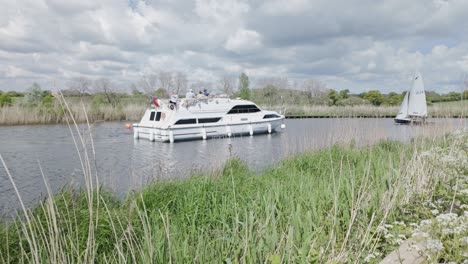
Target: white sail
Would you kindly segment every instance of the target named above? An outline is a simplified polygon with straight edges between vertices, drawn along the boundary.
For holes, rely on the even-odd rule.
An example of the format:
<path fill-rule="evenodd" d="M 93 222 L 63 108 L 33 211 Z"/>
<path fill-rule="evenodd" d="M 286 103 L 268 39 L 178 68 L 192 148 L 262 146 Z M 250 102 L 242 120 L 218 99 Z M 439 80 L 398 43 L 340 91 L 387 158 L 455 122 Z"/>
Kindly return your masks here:
<path fill-rule="evenodd" d="M 403 119 L 408 117 L 408 101 L 409 91 L 407 91 L 405 95 L 402 103 L 400 107 L 400 109 L 396 117 L 396 119 Z"/>
<path fill-rule="evenodd" d="M 421 117 L 426 117 L 427 115 L 427 108 L 426 99 L 423 81 L 422 76 L 420 73 L 416 73 L 413 82 L 413 86 L 411 90 L 410 91 L 408 98 L 408 116 Z"/>

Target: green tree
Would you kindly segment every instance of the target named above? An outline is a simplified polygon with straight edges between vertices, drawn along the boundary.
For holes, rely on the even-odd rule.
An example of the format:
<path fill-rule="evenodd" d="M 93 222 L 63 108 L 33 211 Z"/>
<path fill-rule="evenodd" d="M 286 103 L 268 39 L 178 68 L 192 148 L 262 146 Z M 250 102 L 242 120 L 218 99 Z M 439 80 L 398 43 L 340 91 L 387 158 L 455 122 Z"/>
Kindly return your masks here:
<path fill-rule="evenodd" d="M 328 98 L 330 101 L 330 105 L 336 105 L 337 103 L 341 98 L 339 93 L 332 89 L 331 89 L 328 94 Z"/>
<path fill-rule="evenodd" d="M 403 96 L 398 94 L 394 92 L 390 92 L 388 95 L 387 103 L 390 105 L 398 105 L 402 102 L 403 98 Z"/>
<path fill-rule="evenodd" d="M 8 106 L 12 104 L 12 98 L 7 94 L 2 94 L 4 93 L 0 94 L 0 107 L 4 106 Z"/>
<path fill-rule="evenodd" d="M 370 91 L 369 91 L 363 95 L 363 98 L 371 102 L 373 105 L 378 106 L 382 104 L 384 102 L 385 98 L 378 90 L 372 90 Z"/>
<path fill-rule="evenodd" d="M 32 83 L 34 84 L 26 91 L 23 101 L 27 106 L 36 106 L 40 104 L 46 96 L 50 94 L 48 91 L 43 91 L 40 86 L 36 83 Z"/>
<path fill-rule="evenodd" d="M 9 91 L 5 93 L 11 97 L 23 97 L 24 95 L 25 94 L 15 91 Z"/>
<path fill-rule="evenodd" d="M 351 92 L 347 89 L 343 90 L 342 89 L 339 93 L 340 97 L 343 99 L 345 99 L 349 97 L 349 92 Z"/>
<path fill-rule="evenodd" d="M 250 95 L 249 80 L 248 76 L 244 73 L 240 73 L 242 74 L 239 77 L 239 86 L 240 96 L 241 98 L 246 100 L 250 99 Z"/>
<path fill-rule="evenodd" d="M 461 100 L 461 93 L 455 92 L 449 92 L 448 94 L 444 96 L 444 101 L 457 101 Z"/>

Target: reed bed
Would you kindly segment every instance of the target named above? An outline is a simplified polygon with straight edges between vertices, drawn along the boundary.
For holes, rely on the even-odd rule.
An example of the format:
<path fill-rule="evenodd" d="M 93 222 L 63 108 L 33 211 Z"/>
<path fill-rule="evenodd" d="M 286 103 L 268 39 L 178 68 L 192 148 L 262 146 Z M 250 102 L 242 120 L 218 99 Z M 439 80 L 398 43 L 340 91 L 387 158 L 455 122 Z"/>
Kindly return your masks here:
<path fill-rule="evenodd" d="M 333 117 L 391 117 L 396 116 L 399 110 L 399 106 L 380 106 L 366 105 L 344 106 L 309 105 L 286 105 L 281 107 L 272 105 L 264 105 L 263 108 L 276 110 L 287 115 L 302 116 Z M 468 113 L 468 103 L 460 101 L 461 102 L 445 103 L 437 103 L 428 106 L 428 113 L 430 117 L 467 117 Z"/>
<path fill-rule="evenodd" d="M 67 190 L 55 195 L 49 192 L 49 196 L 33 209 L 22 208 L 22 213 L 14 222 L 4 223 L 0 229 L 0 261 L 6 263 L 204 263 L 361 263 L 371 254 L 378 252 L 381 257 L 396 246 L 382 247 L 383 234 L 378 230 L 387 223 L 402 218 L 406 212 L 400 209 L 432 198 L 436 189 L 444 180 L 436 164 L 424 160 L 427 151 L 436 148 L 451 151 L 466 148 L 467 134 L 463 131 L 460 137 L 448 136 L 438 140 L 413 140 L 409 145 L 386 140 L 369 147 L 336 146 L 320 151 L 294 156 L 269 169 L 259 173 L 251 171 L 237 157 L 232 157 L 222 169 L 210 175 L 195 175 L 189 179 L 154 183 L 120 201 L 104 190 L 105 186 L 99 187 L 99 178 L 94 168 L 95 158 L 92 138 L 79 133 L 73 133 L 86 184 L 82 191 Z M 69 112 L 65 117 L 71 128 L 77 128 L 72 109 L 65 105 Z M 13 185 L 16 175 L 11 175 L 0 157 Z M 17 192 L 19 200 L 22 193 Z"/>
<path fill-rule="evenodd" d="M 283 106 L 273 105 L 261 105 L 262 108 L 274 110 L 290 116 L 342 117 L 394 117 L 400 108 L 397 106 L 378 106 L 366 105 L 344 106 L 306 105 L 287 105 Z M 123 102 L 114 106 L 110 104 L 101 104 L 95 105 L 89 100 L 68 100 L 69 108 L 77 123 L 86 123 L 86 115 L 90 122 L 107 121 L 139 121 L 145 110 L 149 106 L 145 103 L 131 102 Z M 66 117 L 59 101 L 55 100 L 52 105 L 46 106 L 42 105 L 29 107 L 18 104 L 0 107 L 0 125 L 16 125 L 49 124 L 66 123 Z M 428 112 L 430 117 L 436 117 L 440 118 L 449 117 L 467 117 L 468 113 L 468 103 L 461 102 L 439 103 L 428 106 Z"/>
<path fill-rule="evenodd" d="M 114 106 L 108 104 L 104 104 L 96 106 L 89 102 L 74 102 L 69 104 L 69 108 L 77 123 L 87 123 L 87 117 L 89 122 L 110 121 L 135 121 L 140 119 L 146 109 L 146 105 L 132 103 Z M 49 124 L 66 123 L 67 118 L 64 111 L 59 102 L 55 102 L 52 106 L 35 106 L 29 107 L 18 105 L 0 107 L 0 125 L 21 125 L 44 124 Z"/>

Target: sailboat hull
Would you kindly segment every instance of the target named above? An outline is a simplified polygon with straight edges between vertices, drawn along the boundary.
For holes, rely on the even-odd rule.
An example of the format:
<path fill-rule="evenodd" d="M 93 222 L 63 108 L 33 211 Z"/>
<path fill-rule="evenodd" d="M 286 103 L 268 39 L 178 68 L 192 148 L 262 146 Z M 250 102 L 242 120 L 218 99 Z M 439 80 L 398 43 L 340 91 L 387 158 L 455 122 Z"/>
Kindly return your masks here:
<path fill-rule="evenodd" d="M 411 119 L 399 119 L 395 118 L 394 121 L 396 124 L 409 124 L 411 123 Z"/>

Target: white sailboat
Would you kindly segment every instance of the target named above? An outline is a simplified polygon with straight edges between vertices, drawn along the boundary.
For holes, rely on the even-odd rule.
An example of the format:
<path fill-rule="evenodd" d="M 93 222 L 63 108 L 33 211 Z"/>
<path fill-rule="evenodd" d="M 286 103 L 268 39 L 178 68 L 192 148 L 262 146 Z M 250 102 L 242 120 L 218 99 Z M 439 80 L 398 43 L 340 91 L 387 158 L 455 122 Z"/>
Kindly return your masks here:
<path fill-rule="evenodd" d="M 406 93 L 398 114 L 397 115 L 394 120 L 396 124 L 404 124 L 418 122 L 424 122 L 427 117 L 427 108 L 426 99 L 423 81 L 422 75 L 418 72 L 414 76 L 412 88 Z"/>

